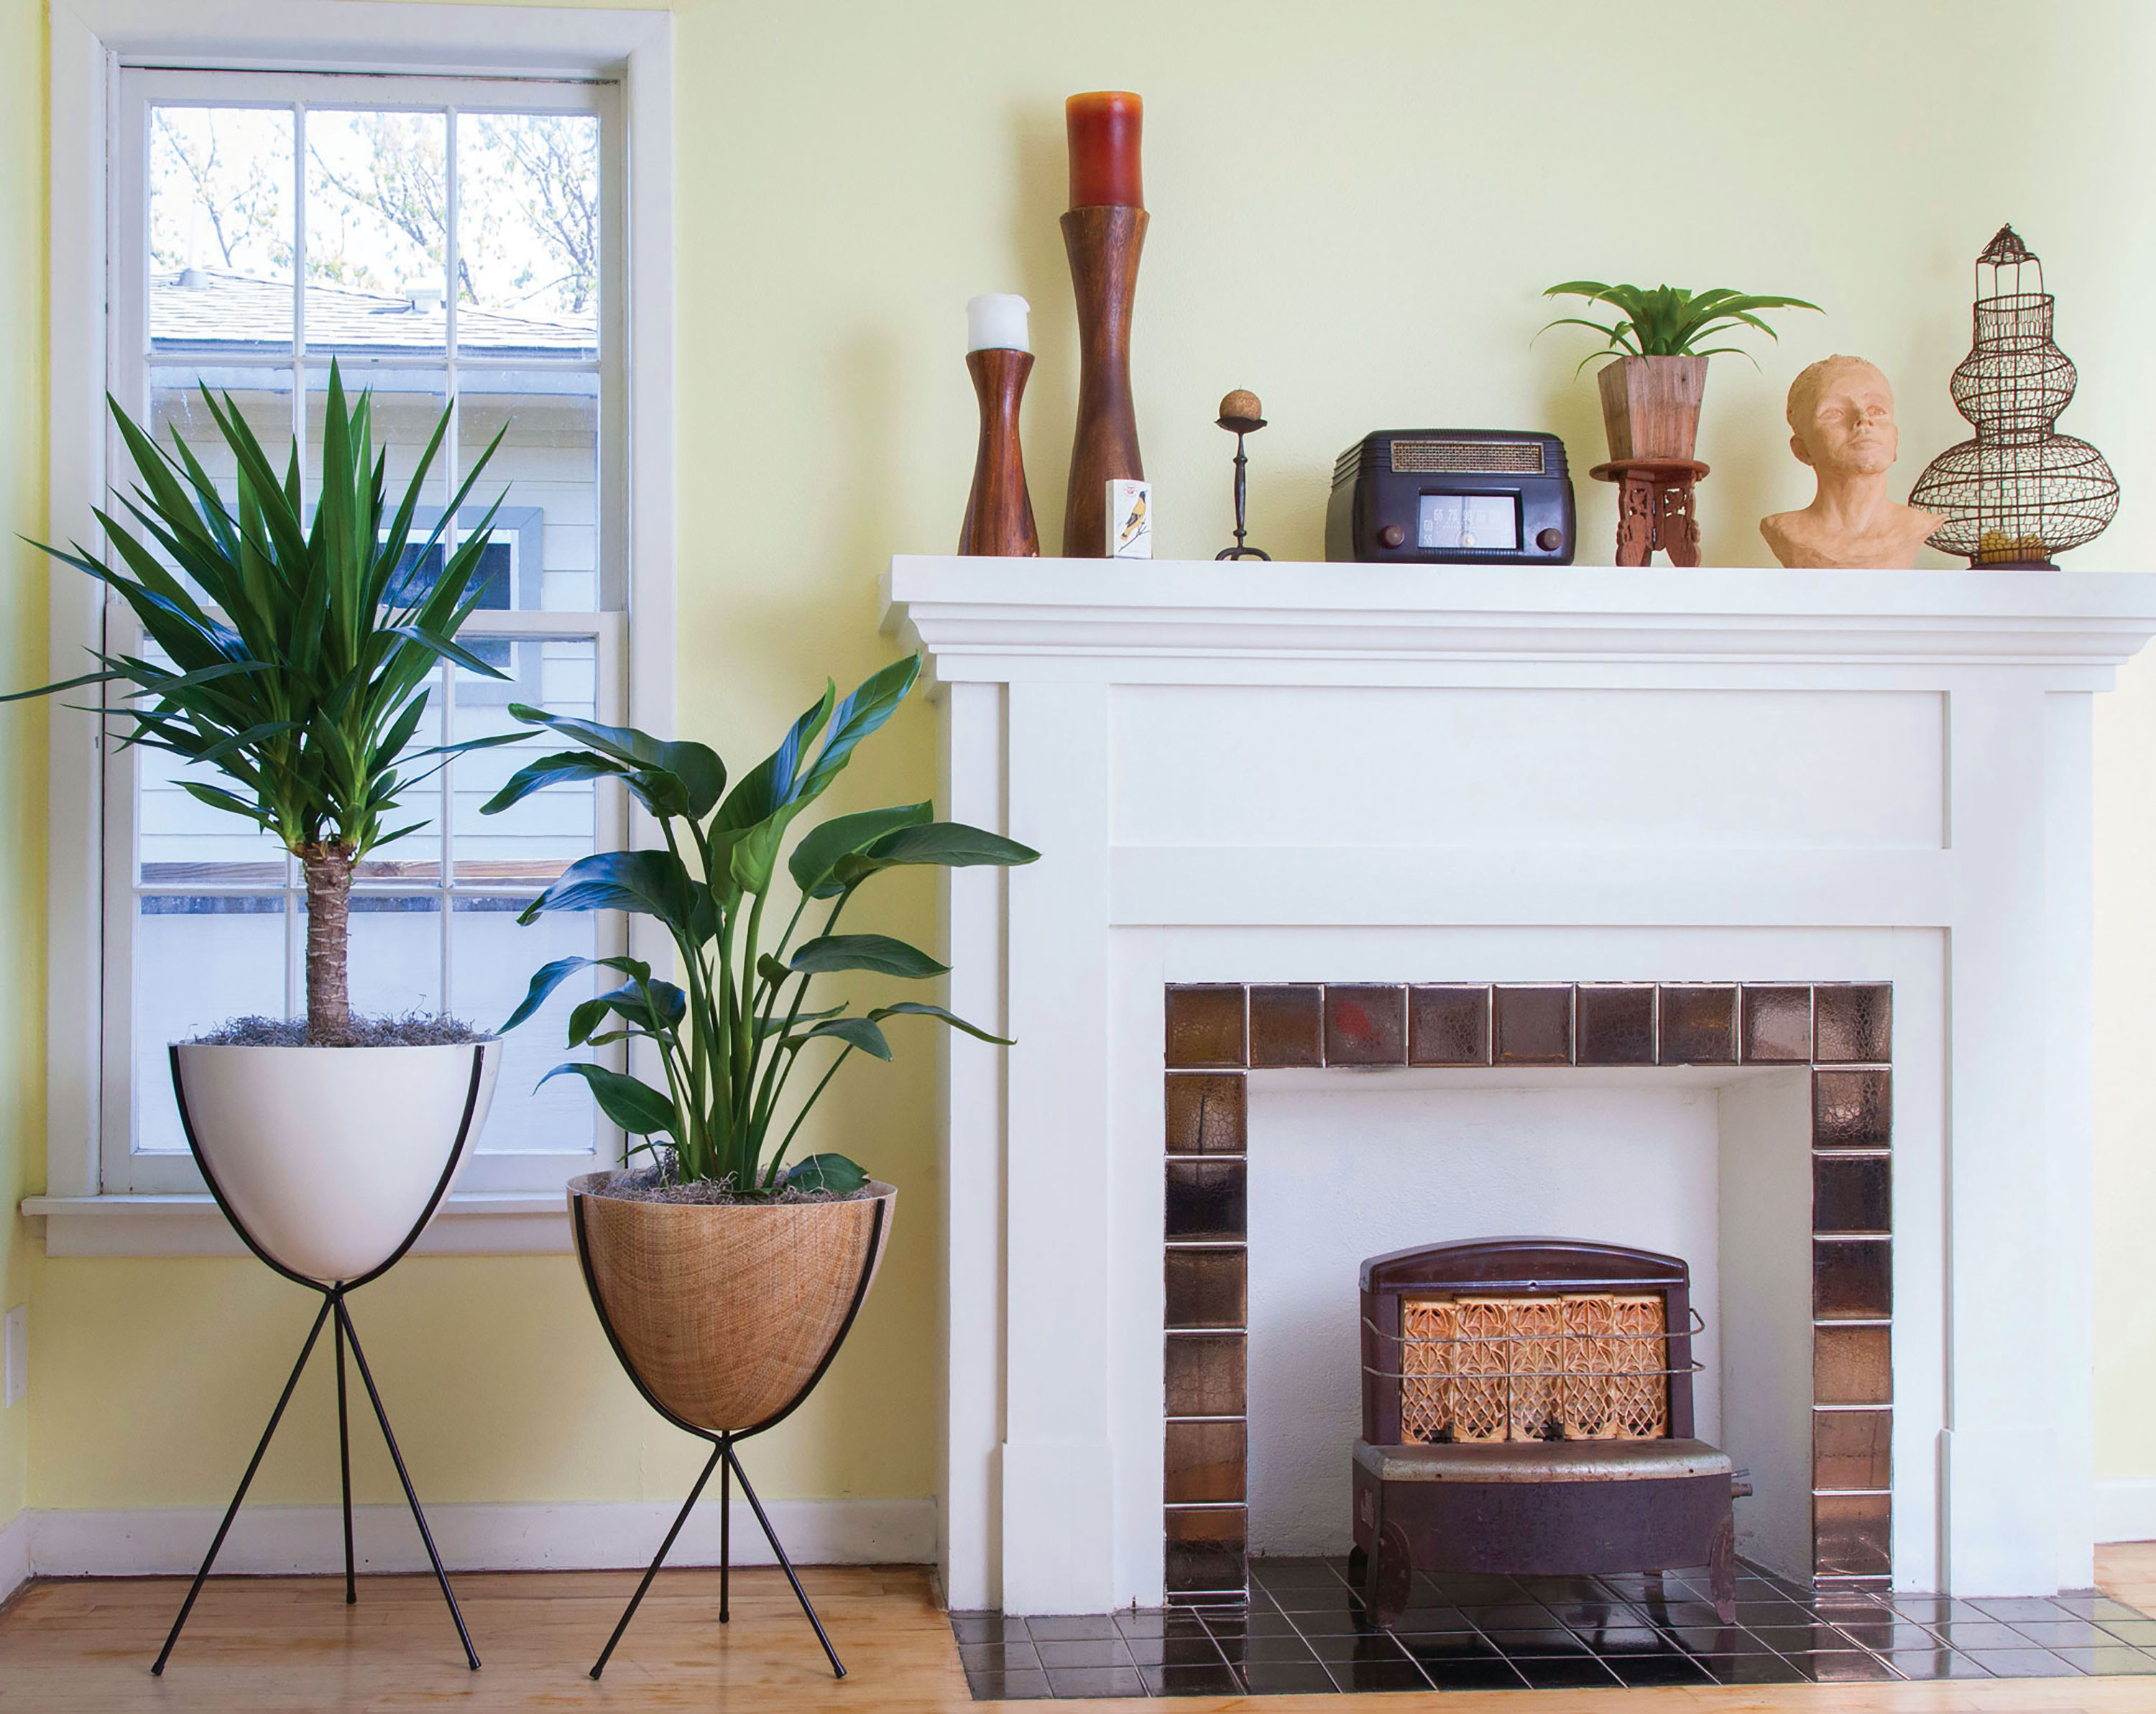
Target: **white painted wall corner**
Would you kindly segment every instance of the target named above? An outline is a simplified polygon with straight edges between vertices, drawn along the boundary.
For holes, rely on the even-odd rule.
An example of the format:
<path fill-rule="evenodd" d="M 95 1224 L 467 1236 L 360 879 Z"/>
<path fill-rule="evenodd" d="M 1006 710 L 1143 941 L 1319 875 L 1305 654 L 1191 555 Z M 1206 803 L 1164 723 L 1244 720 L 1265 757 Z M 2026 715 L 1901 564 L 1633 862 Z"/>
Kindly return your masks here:
<path fill-rule="evenodd" d="M 19 1511 L 3 1526 L 0 1526 L 0 1603 L 4 1603 L 30 1576 L 30 1548 L 33 1514 L 26 1509 Z"/>

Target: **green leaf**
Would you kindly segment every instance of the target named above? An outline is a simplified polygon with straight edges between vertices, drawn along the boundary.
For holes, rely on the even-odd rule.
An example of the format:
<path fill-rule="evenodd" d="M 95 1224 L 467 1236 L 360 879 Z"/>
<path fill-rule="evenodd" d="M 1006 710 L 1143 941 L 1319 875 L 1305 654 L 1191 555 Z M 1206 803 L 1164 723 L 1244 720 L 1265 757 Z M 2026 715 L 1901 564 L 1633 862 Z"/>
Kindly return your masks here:
<path fill-rule="evenodd" d="M 686 935 L 693 903 L 693 884 L 683 864 L 671 853 L 661 849 L 596 854 L 574 863 L 523 912 L 519 921 L 527 923 L 548 911 L 619 910 L 654 916 L 679 934 Z"/>
<path fill-rule="evenodd" d="M 571 1047 L 598 1043 L 593 1034 L 612 1011 L 634 1028 L 655 1038 L 678 1027 L 685 1013 L 685 996 L 679 987 L 663 981 L 648 981 L 640 986 L 634 981 L 580 1003 L 570 1014 L 567 1045 Z M 656 1017 L 644 1002 L 644 993 L 648 990 L 657 1004 Z"/>
<path fill-rule="evenodd" d="M 660 740 L 634 727 L 609 726 L 575 717 L 556 715 L 520 703 L 510 705 L 512 715 L 528 724 L 538 724 L 579 740 L 605 756 L 650 772 L 667 774 L 680 784 L 679 807 L 665 812 L 701 819 L 718 802 L 726 785 L 724 762 L 708 747 L 692 742 Z"/>
<path fill-rule="evenodd" d="M 1731 325 L 1743 325 L 1776 338 L 1774 330 L 1756 313 L 1761 310 L 1793 308 L 1818 310 L 1819 305 L 1794 297 L 1744 295 L 1729 288 L 1715 288 L 1698 294 L 1664 285 L 1650 289 L 1584 280 L 1564 282 L 1545 290 L 1544 295 L 1576 295 L 1615 307 L 1626 319 L 1611 326 L 1574 317 L 1563 318 L 1544 327 L 1572 325 L 1589 327 L 1605 336 L 1605 349 L 1631 355 L 1716 355 L 1698 348 L 1700 341 Z"/>
<path fill-rule="evenodd" d="M 947 972 L 948 967 L 907 943 L 880 934 L 829 935 L 810 940 L 797 949 L 789 962 L 795 972 L 814 973 L 860 970 L 919 979 Z"/>
<path fill-rule="evenodd" d="M 481 814 L 495 814 L 507 809 L 535 792 L 552 785 L 615 775 L 626 771 L 622 764 L 611 759 L 579 752 L 559 752 L 539 758 L 520 769 L 480 808 Z"/>
<path fill-rule="evenodd" d="M 909 655 L 878 671 L 845 698 L 834 703 L 830 685 L 819 705 L 804 713 L 777 752 L 742 781 L 721 809 L 713 828 L 741 833 L 727 853 L 727 876 L 746 894 L 762 894 L 770 885 L 785 828 L 841 772 L 855 748 L 888 720 L 919 675 L 919 658 Z M 807 746 L 828 721 L 829 731 L 823 749 L 812 765 L 803 765 Z"/>
<path fill-rule="evenodd" d="M 795 798 L 804 803 L 819 795 L 844 767 L 855 747 L 887 721 L 917 680 L 921 666 L 918 655 L 907 655 L 873 674 L 834 708 L 824 749 L 801 783 Z"/>
<path fill-rule="evenodd" d="M 869 1182 L 865 1171 L 846 1156 L 827 1152 L 805 1157 L 784 1173 L 783 1188 L 812 1193 L 821 1192 L 848 1196 L 863 1188 Z"/>
<path fill-rule="evenodd" d="M 502 1034 L 521 1024 L 537 1011 L 564 979 L 580 970 L 598 966 L 616 969 L 636 980 L 649 980 L 649 967 L 640 961 L 619 957 L 598 960 L 572 955 L 546 964 L 532 977 L 526 996 L 498 1031 Z"/>
<path fill-rule="evenodd" d="M 814 1039 L 829 1038 L 844 1041 L 850 1049 L 857 1048 L 880 1060 L 890 1061 L 893 1053 L 882 1030 L 870 1019 L 859 1017 L 836 1017 L 819 1024 L 808 1030 L 786 1037 L 781 1045 L 798 1048 Z"/>
<path fill-rule="evenodd" d="M 663 1132 L 679 1138 L 680 1133 L 673 1103 L 666 1096 L 637 1079 L 589 1062 L 571 1061 L 556 1066 L 540 1080 L 540 1086 L 562 1075 L 578 1075 L 587 1082 L 606 1117 L 631 1134 L 645 1136 Z"/>
<path fill-rule="evenodd" d="M 904 1002 L 875 1008 L 865 1014 L 870 1022 L 879 1022 L 894 1015 L 921 1015 L 936 1019 L 983 1041 L 1002 1046 L 1014 1045 L 1014 1039 L 1003 1038 L 959 1018 L 942 1007 L 925 1003 Z"/>
<path fill-rule="evenodd" d="M 778 1016 L 757 1020 L 753 1032 L 755 1040 L 760 1043 L 774 1035 L 805 1024 L 839 1016 L 847 1009 L 844 1003 L 820 1010 L 804 1012 L 792 1019 Z"/>
<path fill-rule="evenodd" d="M 801 892 L 813 897 L 831 897 L 842 889 L 832 880 L 832 869 L 840 858 L 861 850 L 895 829 L 929 823 L 932 817 L 932 804 L 925 802 L 836 816 L 808 830 L 797 844 L 788 862 L 789 872 Z"/>
<path fill-rule="evenodd" d="M 1038 860 L 1040 853 L 1009 838 L 963 824 L 934 823 L 900 829 L 871 843 L 865 850 L 840 857 L 834 866 L 834 879 L 849 887 L 880 870 L 896 866 L 923 865 L 946 867 L 1023 865 Z"/>
<path fill-rule="evenodd" d="M 764 983 L 773 988 L 784 984 L 794 972 L 786 965 L 768 952 L 759 954 L 757 962 L 757 972 Z"/>

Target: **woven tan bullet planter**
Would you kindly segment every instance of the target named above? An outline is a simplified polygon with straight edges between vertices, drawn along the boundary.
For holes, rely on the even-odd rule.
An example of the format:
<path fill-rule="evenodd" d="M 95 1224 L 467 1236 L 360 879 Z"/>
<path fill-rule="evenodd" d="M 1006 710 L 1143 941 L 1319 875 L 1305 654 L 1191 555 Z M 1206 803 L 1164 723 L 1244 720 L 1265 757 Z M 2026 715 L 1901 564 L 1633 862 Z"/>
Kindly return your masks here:
<path fill-rule="evenodd" d="M 775 1425 L 805 1400 L 835 1356 L 865 1299 L 888 1241 L 896 1188 L 870 1180 L 868 1195 L 839 1200 L 733 1204 L 655 1202 L 607 1195 L 604 1173 L 569 1182 L 572 1226 L 593 1303 L 615 1352 L 647 1402 L 675 1425 L 712 1444 L 711 1455 L 589 1675 L 598 1679 L 714 1472 L 720 1474 L 720 1623 L 728 1622 L 732 1483 L 737 1481 L 838 1678 L 846 1673 L 734 1450 L 737 1441 Z"/>
<path fill-rule="evenodd" d="M 847 1200 L 728 1205 L 634 1200 L 599 1193 L 607 1174 L 571 1181 L 573 1227 L 594 1304 L 623 1362 L 655 1408 L 690 1431 L 739 1438 L 770 1427 L 803 1400 L 834 1357 L 871 1285 L 888 1239 L 896 1189 L 872 1181 L 871 1195 Z"/>

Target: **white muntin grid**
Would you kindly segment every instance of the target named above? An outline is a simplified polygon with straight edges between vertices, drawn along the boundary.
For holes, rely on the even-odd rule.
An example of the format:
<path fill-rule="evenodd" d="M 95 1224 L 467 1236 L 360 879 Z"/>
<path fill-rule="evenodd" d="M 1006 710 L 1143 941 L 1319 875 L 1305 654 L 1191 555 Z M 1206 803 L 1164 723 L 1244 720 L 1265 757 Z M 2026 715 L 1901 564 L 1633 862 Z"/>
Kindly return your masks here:
<path fill-rule="evenodd" d="M 605 721 L 623 715 L 626 618 L 625 441 L 622 398 L 622 148 L 617 87 L 610 83 L 126 70 L 113 110 L 119 193 L 110 198 L 115 280 L 108 358 L 116 393 L 141 421 L 203 382 L 217 390 L 287 395 L 290 434 L 305 449 L 335 357 L 349 395 L 372 388 L 382 404 L 424 398 L 426 431 L 444 407 L 450 415 L 429 478 L 414 545 L 441 519 L 444 556 L 506 487 L 503 519 L 519 514 L 515 434 L 454 518 L 441 512 L 466 475 L 465 392 L 541 408 L 567 401 L 574 423 L 590 423 L 567 480 L 589 497 L 567 535 L 536 506 L 523 506 L 530 527 L 495 531 L 508 551 L 512 606 L 473 614 L 464 639 L 503 645 L 517 682 L 505 687 L 459 669 L 434 673 L 420 745 L 476 735 L 509 696 Z M 254 108 L 289 114 L 291 300 L 289 336 L 151 340 L 149 307 L 148 116 L 157 107 Z M 525 342 L 466 346 L 468 306 L 459 302 L 463 155 L 471 121 L 506 114 L 589 115 L 598 130 L 600 162 L 598 314 L 588 334 L 551 351 Z M 348 337 L 310 338 L 307 182 L 310 121 L 328 114 L 379 112 L 439 115 L 444 164 L 440 306 L 370 348 Z M 426 829 L 372 853 L 355 880 L 354 938 L 389 914 L 424 916 L 434 932 L 428 1006 L 456 1003 L 459 916 L 523 903 L 544 883 L 539 868 L 627 842 L 626 808 L 619 791 L 596 790 L 581 805 L 533 799 L 498 825 L 472 822 L 484 787 L 514 767 L 523 745 L 449 766 L 403 796 L 395 824 L 425 820 Z M 135 1096 L 136 940 L 145 901 L 254 897 L 282 916 L 282 1010 L 294 1016 L 304 1005 L 305 888 L 297 864 L 265 839 L 258 860 L 158 865 L 145 874 L 138 773 L 106 745 L 105 763 L 105 1175 L 108 1188 L 186 1189 L 187 1162 L 137 1149 L 142 1114 Z M 377 421 L 377 449 L 388 445 L 393 500 L 418 449 Z M 591 547 L 548 587 L 552 542 L 583 531 Z M 542 862 L 490 860 L 469 847 L 513 848 L 521 817 Z M 132 616 L 108 603 L 103 616 L 106 648 L 134 646 Z M 610 915 L 592 920 L 598 955 L 624 949 L 624 926 Z M 601 1124 L 590 1147 L 618 1150 L 620 1139 Z M 273 460 L 285 450 L 252 412 Z M 130 468 L 116 442 L 107 469 Z M 576 602 L 572 608 L 543 607 L 549 595 Z M 561 485 L 557 469 L 530 480 Z M 301 457 L 302 495 L 313 475 Z M 355 957 L 355 1003 L 364 979 Z"/>

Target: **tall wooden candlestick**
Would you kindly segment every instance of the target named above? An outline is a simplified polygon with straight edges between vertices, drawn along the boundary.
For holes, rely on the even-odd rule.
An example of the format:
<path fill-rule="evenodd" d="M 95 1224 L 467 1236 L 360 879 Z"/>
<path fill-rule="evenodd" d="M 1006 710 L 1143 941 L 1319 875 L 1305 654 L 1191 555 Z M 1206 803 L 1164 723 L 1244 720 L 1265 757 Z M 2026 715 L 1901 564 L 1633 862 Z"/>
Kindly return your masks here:
<path fill-rule="evenodd" d="M 1149 216 L 1142 208 L 1123 205 L 1075 207 L 1062 216 L 1061 225 L 1074 284 L 1081 349 L 1081 381 L 1067 495 L 1063 552 L 1068 557 L 1108 557 L 1106 486 L 1111 479 L 1143 480 L 1130 377 L 1130 338 L 1136 280 Z"/>
<path fill-rule="evenodd" d="M 966 362 L 980 403 L 980 431 L 976 469 L 957 552 L 962 555 L 1014 557 L 1040 555 L 1040 544 L 1024 474 L 1018 425 L 1020 398 L 1034 359 L 1030 352 L 1012 349 L 980 349 L 968 353 Z"/>

